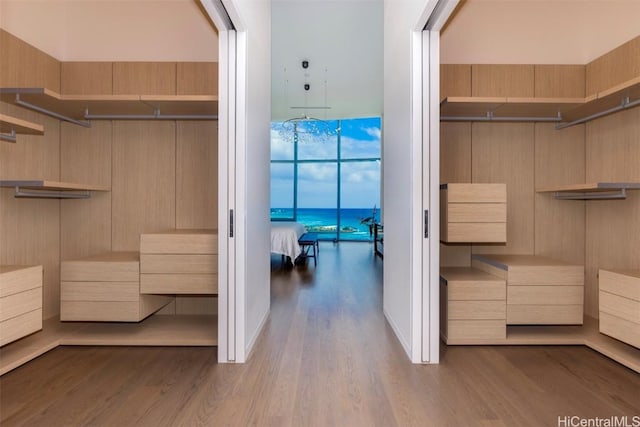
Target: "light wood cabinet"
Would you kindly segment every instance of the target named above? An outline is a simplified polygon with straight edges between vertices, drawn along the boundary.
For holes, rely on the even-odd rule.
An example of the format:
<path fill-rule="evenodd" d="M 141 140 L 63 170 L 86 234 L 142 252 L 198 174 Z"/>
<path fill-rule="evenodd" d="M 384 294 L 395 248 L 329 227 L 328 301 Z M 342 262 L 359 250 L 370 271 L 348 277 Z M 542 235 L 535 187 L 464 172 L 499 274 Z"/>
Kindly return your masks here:
<path fill-rule="evenodd" d="M 139 322 L 171 302 L 174 298 L 165 296 L 140 294 L 140 265 L 138 252 L 113 252 L 77 260 L 63 261 L 61 265 L 61 321 L 106 321 Z"/>
<path fill-rule="evenodd" d="M 508 325 L 561 325 L 566 324 L 577 325 L 583 323 L 584 277 L 584 266 L 572 265 L 546 257 L 523 255 L 473 255 L 472 266 L 489 273 L 493 274 L 506 280 L 506 321 Z"/>
<path fill-rule="evenodd" d="M 42 329 L 42 302 L 43 270 L 42 266 L 15 266 L 1 265 L 0 270 L 0 347 Z"/>
<path fill-rule="evenodd" d="M 167 232 L 142 234 L 140 240 L 140 253 L 141 293 L 145 294 L 214 295 L 218 292 L 217 270 L 218 266 L 218 245 L 217 232 L 213 230 L 172 230 Z"/>
<path fill-rule="evenodd" d="M 640 348 L 640 271 L 622 270 L 601 270 L 599 272 L 599 308 L 600 332 L 636 347 Z"/>
<path fill-rule="evenodd" d="M 506 339 L 506 282 L 502 279 L 477 269 L 465 267 L 440 268 L 440 289 L 441 337 L 448 344 L 470 344 L 475 341 L 491 339 Z"/>
<path fill-rule="evenodd" d="M 507 236 L 507 193 L 505 184 L 477 184 L 458 183 L 454 184 L 443 184 L 440 188 L 440 212 L 441 216 L 440 239 L 446 243 L 465 243 L 476 242 L 480 243 L 501 242 L 506 242 Z"/>

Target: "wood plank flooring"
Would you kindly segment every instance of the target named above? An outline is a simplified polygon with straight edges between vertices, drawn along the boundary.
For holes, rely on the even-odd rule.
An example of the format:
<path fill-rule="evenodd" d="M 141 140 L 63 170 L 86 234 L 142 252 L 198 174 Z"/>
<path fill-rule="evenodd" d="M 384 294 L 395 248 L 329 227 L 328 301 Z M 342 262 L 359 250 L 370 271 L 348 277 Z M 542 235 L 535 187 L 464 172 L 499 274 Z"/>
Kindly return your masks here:
<path fill-rule="evenodd" d="M 322 242 L 317 269 L 311 266 L 290 271 L 279 269 L 280 257 L 272 258 L 272 312 L 269 320 L 249 362 L 244 365 L 216 365 L 216 348 L 146 347 L 60 347 L 0 378 L 0 424 L 4 426 L 214 426 L 558 426 L 558 416 L 575 415 L 585 418 L 640 415 L 640 375 L 583 346 L 455 346 L 442 348 L 440 365 L 411 365 L 382 314 L 382 261 L 374 257 L 369 244 Z"/>

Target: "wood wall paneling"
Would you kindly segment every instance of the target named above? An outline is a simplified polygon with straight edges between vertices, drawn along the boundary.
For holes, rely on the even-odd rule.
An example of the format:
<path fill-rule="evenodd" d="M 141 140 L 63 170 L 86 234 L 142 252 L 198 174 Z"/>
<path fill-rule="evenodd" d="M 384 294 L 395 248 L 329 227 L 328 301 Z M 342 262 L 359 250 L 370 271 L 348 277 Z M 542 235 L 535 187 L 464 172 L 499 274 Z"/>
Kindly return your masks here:
<path fill-rule="evenodd" d="M 218 62 L 179 62 L 177 65 L 177 95 L 218 95 Z"/>
<path fill-rule="evenodd" d="M 585 76 L 586 70 L 584 65 L 535 65 L 535 97 L 548 98 L 559 97 L 578 98 L 585 97 Z"/>
<path fill-rule="evenodd" d="M 217 134 L 218 129 L 217 121 L 178 121 L 177 125 L 176 178 L 176 228 L 199 229 L 210 229 L 217 228 L 218 218 L 218 176 L 217 171 L 218 153 Z"/>
<path fill-rule="evenodd" d="M 0 29 L 0 45 L 2 48 L 2 59 L 0 62 L 0 87 L 44 87 L 59 92 L 60 90 L 60 62 L 45 53 L 21 40 L 4 30 Z"/>
<path fill-rule="evenodd" d="M 440 67 L 440 99 L 448 97 L 466 97 L 471 96 L 471 65 L 461 64 L 442 64 Z"/>
<path fill-rule="evenodd" d="M 598 317 L 598 284 L 597 275 L 598 269 L 640 269 L 640 208 L 640 192 L 629 190 L 627 200 L 587 202 L 586 227 L 586 258 L 587 270 L 585 300 L 585 312 L 593 317 Z M 640 182 L 640 109 L 636 108 L 605 117 L 588 123 L 586 127 L 586 179 L 597 181 L 613 181 Z"/>
<path fill-rule="evenodd" d="M 93 121 L 90 129 L 67 123 L 61 124 L 61 181 L 76 182 L 111 187 L 112 149 L 112 123 L 108 121 Z M 90 199 L 80 201 L 64 199 L 61 203 L 61 260 L 69 260 L 111 251 L 111 218 L 112 192 L 93 192 Z"/>
<path fill-rule="evenodd" d="M 585 241 L 585 201 L 560 201 L 555 199 L 552 193 L 535 194 L 535 254 L 577 264 L 584 265 Z M 541 188 L 559 185 L 585 182 L 585 129 L 583 124 L 559 131 L 555 130 L 553 124 L 536 123 L 535 128 L 535 188 Z"/>
<path fill-rule="evenodd" d="M 440 183 L 471 183 L 471 123 L 462 123 L 442 122 L 440 126 L 441 133 L 440 156 Z M 450 245 L 446 245 L 442 244 L 440 254 L 440 265 L 444 267 L 461 267 L 470 266 L 471 260 L 471 246 L 462 244 Z"/>
<path fill-rule="evenodd" d="M 115 121 L 113 126 L 112 213 L 112 251 L 139 251 L 140 233 L 161 231 L 175 228 L 175 150 L 175 122 Z"/>
<path fill-rule="evenodd" d="M 589 96 L 636 77 L 640 75 L 640 35 L 624 44 L 586 65 L 586 95 Z"/>
<path fill-rule="evenodd" d="M 472 123 L 472 182 L 477 183 L 505 183 L 507 187 L 507 243 L 492 245 L 474 245 L 472 249 L 473 253 L 490 253 L 530 255 L 534 253 L 534 125 L 529 123 Z"/>
<path fill-rule="evenodd" d="M 534 65 L 483 65 L 472 65 L 472 96 L 481 97 L 534 97 Z"/>
<path fill-rule="evenodd" d="M 3 187 L 0 191 L 0 264 L 42 265 L 44 273 L 43 288 L 43 315 L 45 319 L 57 315 L 59 311 L 60 212 L 60 201 L 56 199 L 17 199 L 13 197 L 13 189 Z M 60 121 L 10 105 L 4 105 L 5 110 L 16 117 L 43 124 L 45 129 L 44 136 L 20 135 L 17 144 L 0 143 L 0 179 L 32 179 L 36 178 L 59 180 L 60 174 Z"/>
<path fill-rule="evenodd" d="M 176 95 L 176 62 L 113 62 L 113 94 L 144 95 Z"/>
<path fill-rule="evenodd" d="M 67 95 L 76 95 L 89 94 L 94 95 L 113 94 L 113 64 L 110 62 L 61 62 L 61 93 Z"/>
<path fill-rule="evenodd" d="M 176 296 L 175 309 L 176 314 L 208 315 L 218 314 L 218 308 L 217 306 L 218 302 L 217 297 L 190 297 Z"/>

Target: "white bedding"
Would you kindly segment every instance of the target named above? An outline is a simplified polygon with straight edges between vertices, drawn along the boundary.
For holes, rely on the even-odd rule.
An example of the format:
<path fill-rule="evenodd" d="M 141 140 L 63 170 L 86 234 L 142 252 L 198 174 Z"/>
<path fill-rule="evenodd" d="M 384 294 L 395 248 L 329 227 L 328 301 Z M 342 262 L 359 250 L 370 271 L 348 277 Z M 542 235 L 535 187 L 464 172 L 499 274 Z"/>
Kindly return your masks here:
<path fill-rule="evenodd" d="M 296 222 L 275 221 L 271 223 L 271 252 L 288 256 L 289 256 L 293 262 L 300 254 L 301 250 L 297 240 L 307 231 L 304 225 Z"/>

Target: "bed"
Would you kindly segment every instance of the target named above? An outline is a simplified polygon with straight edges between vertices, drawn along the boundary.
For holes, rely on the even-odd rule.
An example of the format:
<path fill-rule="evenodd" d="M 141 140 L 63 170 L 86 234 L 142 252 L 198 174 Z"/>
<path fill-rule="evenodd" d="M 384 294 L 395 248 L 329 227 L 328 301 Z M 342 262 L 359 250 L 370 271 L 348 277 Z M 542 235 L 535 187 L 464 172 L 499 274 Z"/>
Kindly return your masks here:
<path fill-rule="evenodd" d="M 307 230 L 303 224 L 297 222 L 281 221 L 271 221 L 271 252 L 274 253 L 284 255 L 290 257 L 292 262 L 300 255 L 301 249 L 298 240 Z"/>

